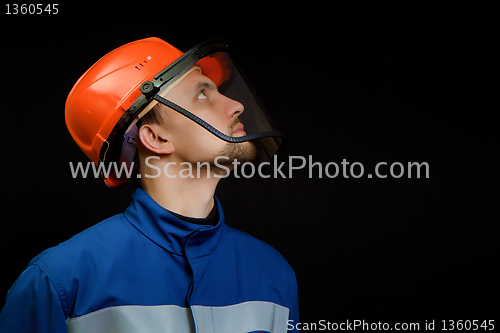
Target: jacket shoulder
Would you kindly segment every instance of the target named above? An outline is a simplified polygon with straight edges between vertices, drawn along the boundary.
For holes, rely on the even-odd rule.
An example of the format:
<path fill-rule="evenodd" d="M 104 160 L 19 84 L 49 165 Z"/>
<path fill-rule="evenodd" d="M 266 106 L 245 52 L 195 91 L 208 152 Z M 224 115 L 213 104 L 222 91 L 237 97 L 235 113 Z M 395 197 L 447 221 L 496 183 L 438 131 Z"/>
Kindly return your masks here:
<path fill-rule="evenodd" d="M 75 263 L 88 249 L 108 247 L 104 245 L 119 238 L 118 235 L 128 231 L 121 214 L 117 214 L 94 225 L 80 232 L 69 239 L 53 247 L 46 249 L 31 260 L 29 266 L 39 266 L 43 271 L 47 267 L 53 267 L 59 264 L 70 263 Z"/>

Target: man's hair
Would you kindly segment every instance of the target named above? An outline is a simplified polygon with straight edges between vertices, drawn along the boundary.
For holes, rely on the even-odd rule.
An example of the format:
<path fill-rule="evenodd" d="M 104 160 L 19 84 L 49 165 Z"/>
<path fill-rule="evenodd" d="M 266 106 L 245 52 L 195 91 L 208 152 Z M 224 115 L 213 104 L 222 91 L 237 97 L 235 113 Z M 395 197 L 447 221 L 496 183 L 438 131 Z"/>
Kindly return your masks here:
<path fill-rule="evenodd" d="M 163 120 L 163 119 L 160 112 L 161 104 L 158 103 L 147 113 L 137 122 L 137 128 L 139 129 L 145 124 L 161 124 Z"/>

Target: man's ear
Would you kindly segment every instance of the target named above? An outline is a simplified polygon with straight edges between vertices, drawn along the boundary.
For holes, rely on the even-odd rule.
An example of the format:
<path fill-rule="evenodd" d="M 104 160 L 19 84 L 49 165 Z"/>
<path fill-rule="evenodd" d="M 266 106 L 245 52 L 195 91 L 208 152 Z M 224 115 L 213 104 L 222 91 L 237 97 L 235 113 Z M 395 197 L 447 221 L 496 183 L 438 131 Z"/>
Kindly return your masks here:
<path fill-rule="evenodd" d="M 168 138 L 166 133 L 162 130 L 160 126 L 156 124 L 144 124 L 139 130 L 139 138 L 143 146 L 149 150 L 159 155 L 162 154 L 170 154 L 174 152 L 175 148 L 172 143 Z"/>

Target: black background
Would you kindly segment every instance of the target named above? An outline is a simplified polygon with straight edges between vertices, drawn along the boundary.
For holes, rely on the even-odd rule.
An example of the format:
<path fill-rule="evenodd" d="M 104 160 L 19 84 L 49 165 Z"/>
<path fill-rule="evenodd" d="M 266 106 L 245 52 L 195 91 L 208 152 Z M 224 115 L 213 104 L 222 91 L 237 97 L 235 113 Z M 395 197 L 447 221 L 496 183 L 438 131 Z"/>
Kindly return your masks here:
<path fill-rule="evenodd" d="M 287 147 L 278 160 L 287 169 L 289 156 L 312 156 L 313 162 L 362 162 L 366 173 L 362 178 L 319 178 L 317 168 L 310 179 L 306 168 L 285 179 L 227 179 L 220 182 L 217 192 L 229 225 L 249 233 L 277 248 L 294 268 L 298 280 L 301 322 L 370 319 L 374 320 L 491 319 L 500 312 L 498 286 L 497 205 L 493 199 L 498 156 L 497 140 L 500 55 L 497 45 L 500 26 L 490 7 L 422 6 L 371 7 L 289 2 L 273 5 L 249 2 L 243 5 L 199 2 L 170 3 L 166 2 L 116 3 L 60 3 L 58 15 L 3 15 L 1 92 L 3 133 L 2 180 L 2 298 L 32 258 L 41 251 L 128 207 L 130 189 L 119 191 L 105 188 L 98 179 L 72 179 L 69 162 L 87 161 L 69 135 L 64 122 L 64 102 L 69 91 L 81 74 L 104 54 L 128 42 L 152 36 L 163 38 L 183 51 L 208 38 L 222 38 L 232 46 L 238 60 L 264 104 L 287 139 Z M 395 163 L 428 162 L 430 178 L 367 178 L 378 162 Z"/>

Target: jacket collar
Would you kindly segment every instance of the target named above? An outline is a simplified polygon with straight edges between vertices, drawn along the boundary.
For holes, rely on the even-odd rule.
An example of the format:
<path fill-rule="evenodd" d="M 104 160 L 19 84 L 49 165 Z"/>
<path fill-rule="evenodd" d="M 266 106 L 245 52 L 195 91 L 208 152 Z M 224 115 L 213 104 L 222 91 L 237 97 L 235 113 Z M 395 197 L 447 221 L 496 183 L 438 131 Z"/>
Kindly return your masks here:
<path fill-rule="evenodd" d="M 148 193 L 141 188 L 137 188 L 131 199 L 131 203 L 124 213 L 124 217 L 147 238 L 162 248 L 171 253 L 177 255 L 183 255 L 190 259 L 212 254 L 216 248 L 224 222 L 224 217 L 221 205 L 215 196 L 214 199 L 217 205 L 220 217 L 219 221 L 215 226 L 205 225 L 201 225 L 185 222 L 174 216 L 167 210 L 154 201 Z"/>

